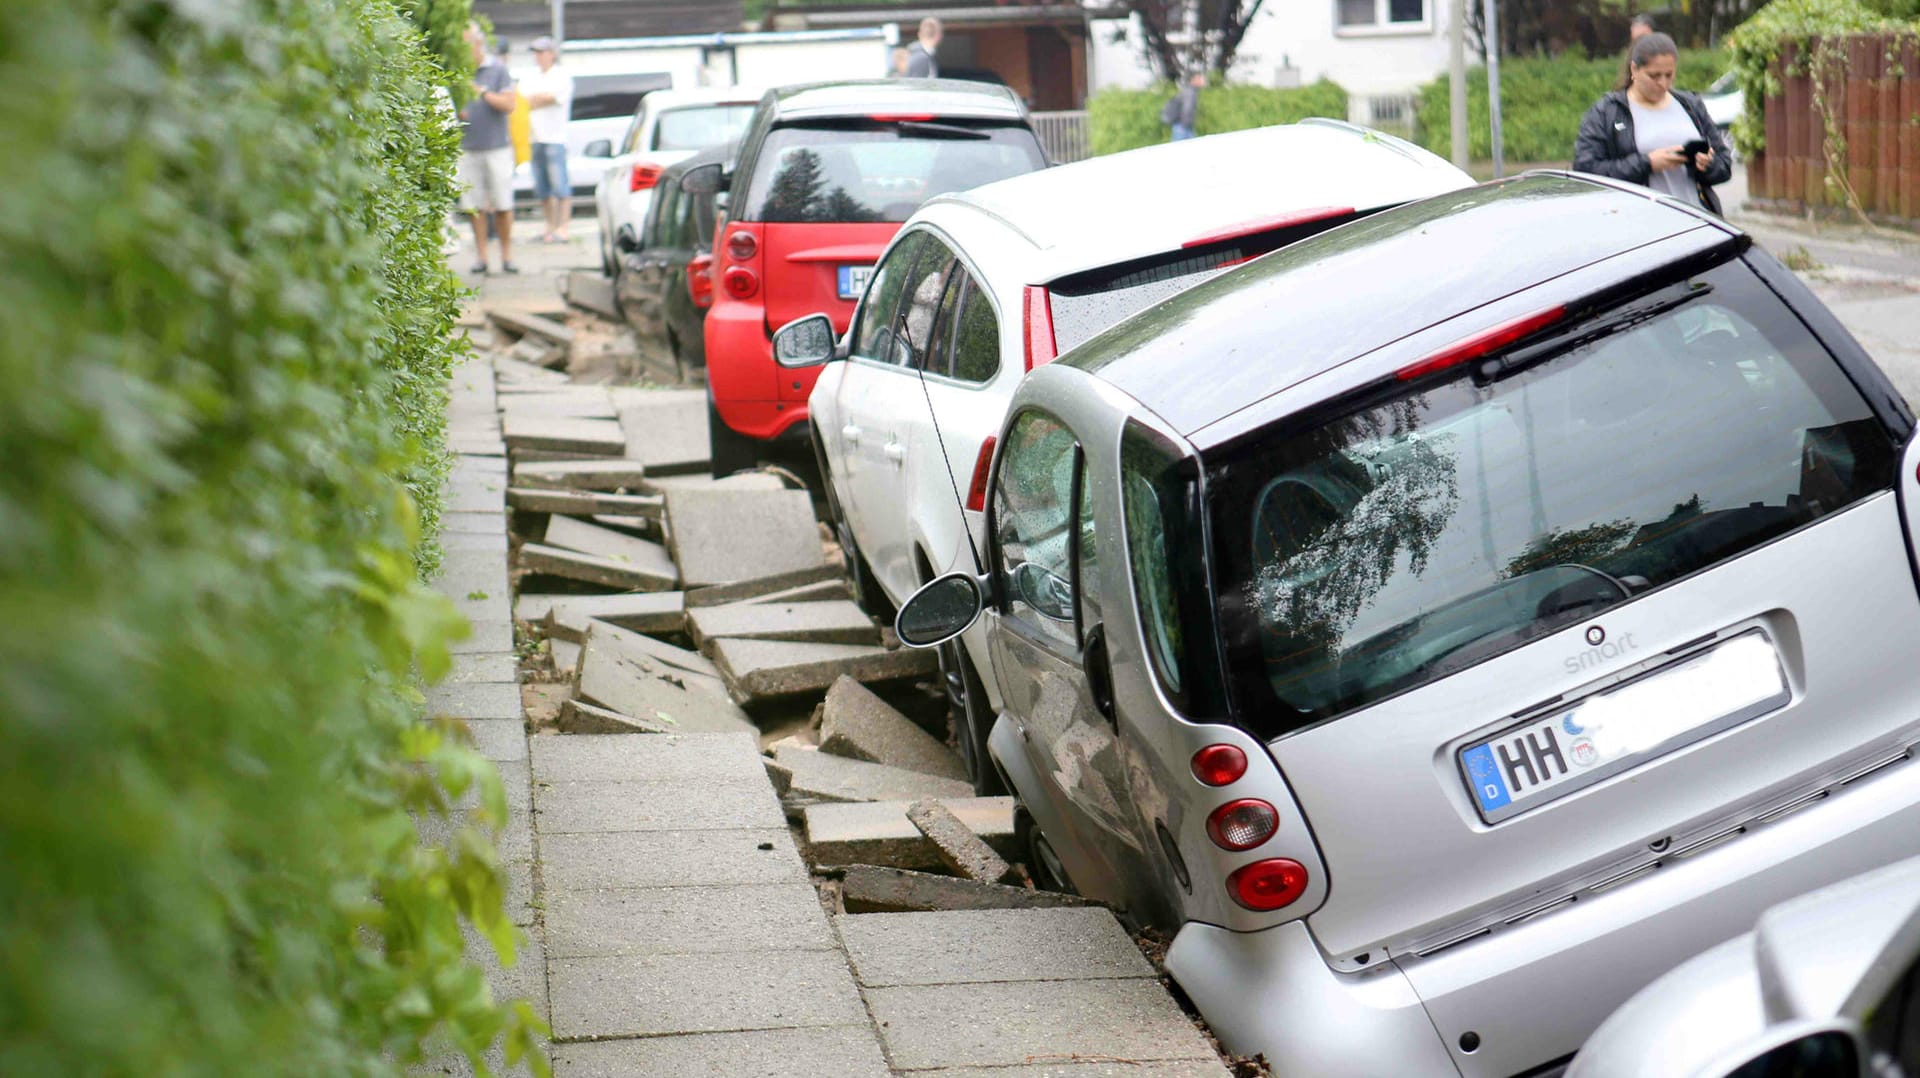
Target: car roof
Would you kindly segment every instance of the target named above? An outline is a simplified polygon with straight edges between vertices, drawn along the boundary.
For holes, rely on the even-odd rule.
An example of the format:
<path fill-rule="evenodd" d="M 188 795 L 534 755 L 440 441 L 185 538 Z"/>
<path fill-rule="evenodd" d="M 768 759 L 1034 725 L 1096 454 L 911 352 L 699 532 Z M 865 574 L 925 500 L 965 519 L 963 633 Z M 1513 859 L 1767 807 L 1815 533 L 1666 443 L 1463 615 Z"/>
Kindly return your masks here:
<path fill-rule="evenodd" d="M 691 105 L 730 103 L 753 105 L 758 103 L 765 93 L 765 89 L 758 87 L 733 86 L 729 87 L 692 87 L 681 89 L 664 89 L 650 92 L 642 100 L 642 107 L 656 111 Z"/>
<path fill-rule="evenodd" d="M 1740 232 L 1648 190 L 1572 173 L 1531 173 L 1390 209 L 1293 244 L 1208 280 L 1126 320 L 1069 352 L 1058 361 L 1093 373 L 1136 399 L 1203 448 L 1272 419 L 1254 406 L 1300 383 L 1467 313 L 1639 248 L 1667 258 L 1664 241 L 1696 230 L 1703 234 L 1680 255 L 1728 242 Z M 1245 411 L 1229 428 L 1199 433 L 1223 417 Z"/>
<path fill-rule="evenodd" d="M 959 80 L 935 79 L 880 79 L 821 82 L 783 86 L 769 92 L 776 122 L 814 118 L 856 117 L 874 113 L 930 114 L 943 117 L 1021 119 L 1027 114 L 1024 104 L 1005 86 Z"/>
<path fill-rule="evenodd" d="M 1376 209 L 1471 186 L 1473 178 L 1444 160 L 1406 141 L 1343 122 L 1310 121 L 1208 136 L 1105 155 L 1017 176 L 935 199 L 928 204 L 967 207 L 1017 233 L 1039 250 L 1026 282 L 1038 284 L 1071 273 L 1177 249 L 1192 240 L 1239 225 L 1317 208 Z"/>

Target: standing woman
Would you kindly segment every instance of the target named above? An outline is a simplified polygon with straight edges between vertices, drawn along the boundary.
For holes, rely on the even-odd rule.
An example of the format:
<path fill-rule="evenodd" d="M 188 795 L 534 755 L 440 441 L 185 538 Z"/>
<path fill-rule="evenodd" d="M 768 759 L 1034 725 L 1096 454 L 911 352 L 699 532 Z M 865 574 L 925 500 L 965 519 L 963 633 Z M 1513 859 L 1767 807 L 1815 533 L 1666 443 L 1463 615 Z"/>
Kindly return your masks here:
<path fill-rule="evenodd" d="M 1726 181 L 1731 175 L 1732 153 L 1696 94 L 1673 89 L 1678 50 L 1670 36 L 1655 32 L 1635 40 L 1630 52 L 1628 88 L 1605 95 L 1586 113 L 1577 136 L 1573 169 L 1639 184 L 1719 215 L 1721 206 L 1711 187 Z M 1707 150 L 1690 156 L 1684 151 L 1688 142 L 1706 143 Z"/>

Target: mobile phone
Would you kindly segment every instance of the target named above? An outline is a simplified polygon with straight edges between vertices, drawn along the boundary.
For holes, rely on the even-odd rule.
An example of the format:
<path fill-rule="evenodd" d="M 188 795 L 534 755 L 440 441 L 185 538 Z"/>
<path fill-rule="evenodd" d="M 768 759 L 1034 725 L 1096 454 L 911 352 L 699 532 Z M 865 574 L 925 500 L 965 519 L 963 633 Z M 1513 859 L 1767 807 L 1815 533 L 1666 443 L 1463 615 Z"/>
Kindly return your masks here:
<path fill-rule="evenodd" d="M 1704 139 L 1695 139 L 1685 143 L 1682 149 L 1688 160 L 1691 161 L 1695 155 L 1707 153 L 1711 150 L 1710 143 Z"/>

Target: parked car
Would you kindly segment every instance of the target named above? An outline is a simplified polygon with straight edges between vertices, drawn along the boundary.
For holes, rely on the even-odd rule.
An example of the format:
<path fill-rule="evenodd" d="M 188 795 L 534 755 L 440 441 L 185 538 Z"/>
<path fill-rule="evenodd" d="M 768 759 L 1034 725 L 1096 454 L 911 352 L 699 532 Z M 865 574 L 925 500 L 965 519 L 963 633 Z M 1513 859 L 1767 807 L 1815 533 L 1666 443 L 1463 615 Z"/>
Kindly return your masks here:
<path fill-rule="evenodd" d="M 1767 911 L 1753 930 L 1689 960 L 1638 993 L 1602 1024 L 1575 1057 L 1567 1078 L 1893 1078 L 1920 1075 L 1920 860 L 1909 860 L 1794 898 Z"/>
<path fill-rule="evenodd" d="M 1727 135 L 1731 126 L 1740 116 L 1744 108 L 1744 95 L 1736 80 L 1736 72 L 1729 71 L 1714 81 L 1702 95 L 1702 101 L 1710 119 L 1720 130 L 1723 135 Z"/>
<path fill-rule="evenodd" d="M 1023 805 L 1034 870 L 1174 934 L 1165 965 L 1232 1053 L 1264 1053 L 1278 1074 L 1513 1075 L 1557 1068 L 1613 1009 L 1683 956 L 1735 935 L 1783 898 L 1920 852 L 1919 655 L 1920 451 L 1913 414 L 1889 380 L 1801 282 L 1736 228 L 1628 185 L 1565 173 L 1534 173 L 1388 210 L 1274 252 L 1152 306 L 1025 377 L 998 442 L 988 488 L 988 572 L 940 577 L 903 604 L 895 628 L 905 642 L 937 647 L 984 614 L 1003 706 L 989 752 Z"/>
<path fill-rule="evenodd" d="M 628 74 L 576 74 L 567 130 L 568 176 L 574 196 L 592 193 L 610 159 L 612 143 L 626 128 L 645 95 L 672 87 L 672 75 L 664 73 L 636 73 Z M 517 203 L 528 204 L 535 202 L 531 163 L 521 163 L 514 172 L 514 196 Z"/>
<path fill-rule="evenodd" d="M 882 249 L 926 199 L 1045 167 L 1045 156 L 1019 99 L 1004 87 L 980 83 L 919 79 L 832 82 L 780 88 L 763 96 L 742 142 L 724 209 L 727 221 L 715 243 L 714 266 L 720 288 L 705 324 L 713 471 L 721 475 L 753 465 L 766 441 L 805 437 L 807 402 L 817 372 L 777 370 L 771 350 L 772 330 L 803 315 L 824 310 L 843 333 Z"/>
<path fill-rule="evenodd" d="M 932 200 L 911 218 L 882 259 L 853 320 L 848 362 L 825 366 L 808 401 L 812 436 L 839 539 L 864 606 L 883 616 L 933 576 L 976 564 L 988 464 L 1008 403 L 1022 375 L 1133 313 L 1230 266 L 1391 205 L 1473 185 L 1467 173 L 1405 141 L 1342 123 L 1309 121 L 1156 146 L 1035 172 Z M 999 792 L 983 748 L 998 701 L 980 673 L 988 662 L 983 633 L 942 649 L 955 735 L 978 790 Z M 1138 215 L 1141 176 L 1172 193 L 1149 215 Z"/>
<path fill-rule="evenodd" d="M 594 194 L 603 272 L 615 277 L 621 272 L 620 255 L 639 249 L 640 229 L 664 169 L 703 150 L 737 142 L 763 91 L 751 88 L 731 87 L 656 91 L 641 98 L 617 144 L 605 148 L 612 154 L 599 174 Z"/>
<path fill-rule="evenodd" d="M 711 269 L 718 178 L 731 151 L 724 145 L 704 150 L 664 169 L 660 174 L 641 229 L 637 250 L 620 256 L 627 270 L 616 278 L 616 292 L 622 311 L 645 349 L 670 355 L 682 377 L 705 366 L 703 322 L 713 300 L 714 285 Z"/>

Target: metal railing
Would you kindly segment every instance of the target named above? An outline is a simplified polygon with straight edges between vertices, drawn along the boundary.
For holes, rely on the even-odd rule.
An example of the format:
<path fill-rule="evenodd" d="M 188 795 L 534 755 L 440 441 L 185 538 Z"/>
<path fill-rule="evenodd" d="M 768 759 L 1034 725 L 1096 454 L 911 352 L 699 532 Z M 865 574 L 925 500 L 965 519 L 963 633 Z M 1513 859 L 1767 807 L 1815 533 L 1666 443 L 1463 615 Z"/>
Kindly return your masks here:
<path fill-rule="evenodd" d="M 1091 155 L 1090 131 L 1087 111 L 1036 112 L 1031 114 L 1033 128 L 1051 163 L 1062 164 L 1084 160 Z"/>

